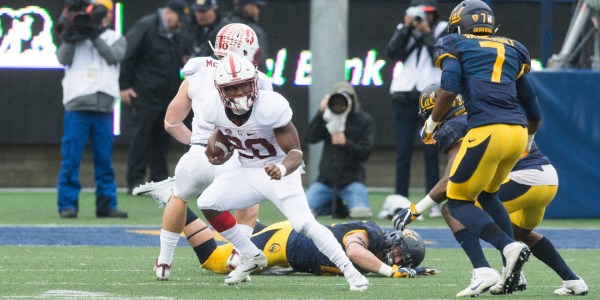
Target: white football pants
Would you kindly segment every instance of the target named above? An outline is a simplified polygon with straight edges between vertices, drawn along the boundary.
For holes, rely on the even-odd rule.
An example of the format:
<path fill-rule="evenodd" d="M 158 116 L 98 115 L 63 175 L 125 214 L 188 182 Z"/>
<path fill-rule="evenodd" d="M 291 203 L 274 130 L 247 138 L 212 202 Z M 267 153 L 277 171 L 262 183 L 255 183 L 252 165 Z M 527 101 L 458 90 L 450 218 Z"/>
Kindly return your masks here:
<path fill-rule="evenodd" d="M 213 181 L 215 177 L 227 171 L 240 167 L 239 156 L 236 150 L 232 156 L 227 162 L 222 165 L 214 165 L 209 162 L 205 152 L 206 147 L 198 145 L 192 145 L 187 153 L 180 158 L 175 169 L 175 183 L 173 189 L 173 194 L 177 197 L 185 200 L 196 199 Z"/>

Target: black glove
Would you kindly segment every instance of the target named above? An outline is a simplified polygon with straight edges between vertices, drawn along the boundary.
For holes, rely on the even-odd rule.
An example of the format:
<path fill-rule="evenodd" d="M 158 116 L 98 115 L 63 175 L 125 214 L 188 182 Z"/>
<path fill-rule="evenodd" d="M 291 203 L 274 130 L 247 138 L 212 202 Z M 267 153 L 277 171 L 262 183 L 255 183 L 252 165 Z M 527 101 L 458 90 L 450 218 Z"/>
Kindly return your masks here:
<path fill-rule="evenodd" d="M 394 226 L 397 230 L 404 230 L 404 227 L 409 224 L 415 220 L 421 215 L 416 209 L 415 204 L 411 203 L 409 208 L 405 208 L 394 214 L 392 221 L 392 222 Z"/>

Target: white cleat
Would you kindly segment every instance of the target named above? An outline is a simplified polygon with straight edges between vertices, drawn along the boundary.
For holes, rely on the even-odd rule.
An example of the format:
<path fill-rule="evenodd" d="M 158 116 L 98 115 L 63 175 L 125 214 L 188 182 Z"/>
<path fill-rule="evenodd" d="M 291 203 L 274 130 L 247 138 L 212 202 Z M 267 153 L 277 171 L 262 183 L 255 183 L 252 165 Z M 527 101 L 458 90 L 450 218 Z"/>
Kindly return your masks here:
<path fill-rule="evenodd" d="M 366 291 L 368 288 L 369 282 L 367 278 L 359 272 L 358 271 L 354 271 L 349 274 L 350 275 L 345 276 L 346 279 L 350 287 L 350 291 Z"/>
<path fill-rule="evenodd" d="M 472 276 L 471 283 L 468 287 L 458 293 L 457 293 L 456 297 L 475 297 L 485 292 L 497 283 L 501 278 L 500 274 L 494 269 L 486 267 L 478 268 L 473 270 Z"/>
<path fill-rule="evenodd" d="M 503 254 L 506 260 L 506 267 L 502 273 L 502 279 L 501 281 L 504 294 L 510 294 L 517 290 L 517 288 L 519 281 L 522 267 L 529 257 L 531 252 L 528 246 L 521 242 L 513 242 L 504 247 Z"/>
<path fill-rule="evenodd" d="M 504 295 L 503 286 L 502 281 L 498 281 L 498 283 L 493 286 L 489 290 L 491 294 L 496 295 Z M 520 275 L 519 282 L 516 288 L 516 291 L 524 291 L 526 290 L 527 282 L 523 272 L 521 272 Z M 504 269 L 503 267 L 503 271 L 504 273 Z"/>
<path fill-rule="evenodd" d="M 588 288 L 586 284 L 583 279 L 579 278 L 580 279 L 574 280 L 563 281 L 563 287 L 560 288 L 555 290 L 554 293 L 556 295 L 565 296 L 569 296 L 574 295 L 583 296 L 588 294 Z"/>
<path fill-rule="evenodd" d="M 172 188 L 175 181 L 175 177 L 168 177 L 167 179 L 157 182 L 148 182 L 139 186 L 134 188 L 131 195 L 138 195 L 151 196 L 158 204 L 161 208 L 165 206 L 169 201 L 172 194 Z"/>
<path fill-rule="evenodd" d="M 267 258 L 261 251 L 260 254 L 253 257 L 242 257 L 239 265 L 232 271 L 228 274 L 225 280 L 225 283 L 230 285 L 237 284 L 241 282 L 249 282 L 249 274 L 253 272 L 258 271 L 262 269 L 267 266 Z"/>
<path fill-rule="evenodd" d="M 171 269 L 171 265 L 169 264 L 158 264 L 158 260 L 156 260 L 154 268 L 157 280 L 161 281 L 165 281 L 168 280 L 170 273 Z"/>

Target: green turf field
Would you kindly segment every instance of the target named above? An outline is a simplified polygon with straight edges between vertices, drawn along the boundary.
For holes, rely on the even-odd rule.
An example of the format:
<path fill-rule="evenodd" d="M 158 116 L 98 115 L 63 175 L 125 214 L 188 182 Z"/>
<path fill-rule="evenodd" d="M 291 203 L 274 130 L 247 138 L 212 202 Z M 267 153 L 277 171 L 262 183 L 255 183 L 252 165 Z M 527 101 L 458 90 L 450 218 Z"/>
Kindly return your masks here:
<path fill-rule="evenodd" d="M 158 247 L 105 247 L 89 246 L 59 247 L 37 246 L 1 246 L 0 251 L 0 297 L 7 299 L 374 299 L 451 299 L 469 283 L 471 272 L 470 264 L 461 249 L 428 249 L 424 265 L 434 267 L 440 271 L 439 275 L 409 279 L 392 279 L 369 275 L 371 284 L 368 291 L 360 293 L 349 292 L 343 277 L 320 277 L 309 275 L 275 276 L 252 276 L 252 282 L 234 287 L 223 284 L 224 276 L 198 269 L 196 256 L 189 248 L 179 247 L 176 252 L 171 279 L 166 282 L 157 282 L 151 267 L 158 253 Z M 56 211 L 56 193 L 50 192 L 28 193 L 14 193 L 0 192 L 0 225 L 32 225 L 36 224 L 81 225 L 142 225 L 159 226 L 162 212 L 150 198 L 133 197 L 120 194 L 119 207 L 129 212 L 130 218 L 125 220 L 95 219 L 93 193 L 82 193 L 79 218 L 74 220 L 60 220 Z M 533 256 L 524 268 L 528 281 L 528 290 L 508 296 L 492 296 L 485 293 L 484 298 L 499 297 L 503 299 L 541 299 L 545 297 L 556 297 L 551 293 L 561 285 L 560 278 Z M 600 250 L 560 250 L 568 264 L 585 279 L 590 289 L 589 298 L 598 298 L 600 255 Z M 556 227 L 600 228 L 597 220 L 547 220 L 541 225 Z M 284 219 L 269 202 L 261 207 L 260 219 L 267 224 Z M 373 211 L 377 213 L 386 194 L 374 193 L 372 197 Z M 502 264 L 496 251 L 486 250 L 486 255 L 495 268 Z M 441 219 L 431 219 L 414 224 L 418 226 L 443 226 Z M 321 217 L 319 221 L 325 224 L 340 221 Z M 391 226 L 387 220 L 374 220 L 382 226 Z M 422 195 L 414 195 L 413 202 Z"/>

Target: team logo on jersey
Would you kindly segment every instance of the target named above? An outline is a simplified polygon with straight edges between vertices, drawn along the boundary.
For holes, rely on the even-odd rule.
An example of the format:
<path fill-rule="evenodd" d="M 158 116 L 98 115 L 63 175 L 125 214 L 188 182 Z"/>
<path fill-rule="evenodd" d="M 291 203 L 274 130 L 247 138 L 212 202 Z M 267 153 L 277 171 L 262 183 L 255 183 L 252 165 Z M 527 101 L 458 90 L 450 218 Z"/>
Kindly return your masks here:
<path fill-rule="evenodd" d="M 271 245 L 268 250 L 271 253 L 276 253 L 280 251 L 281 249 L 281 248 L 280 244 L 276 243 L 275 243 Z"/>
<path fill-rule="evenodd" d="M 476 22 L 478 22 L 479 18 L 480 17 L 476 14 L 472 14 L 471 16 L 473 21 Z"/>
<path fill-rule="evenodd" d="M 230 129 L 226 129 L 224 130 L 226 135 L 232 135 L 232 130 Z"/>

